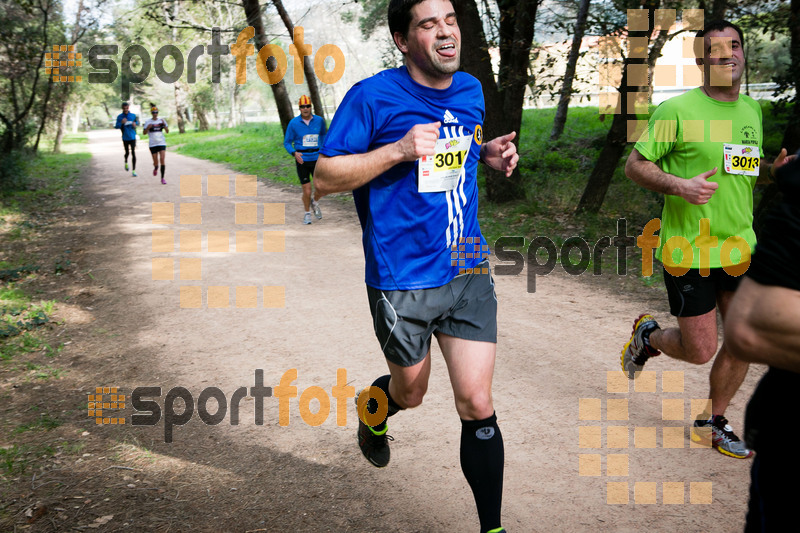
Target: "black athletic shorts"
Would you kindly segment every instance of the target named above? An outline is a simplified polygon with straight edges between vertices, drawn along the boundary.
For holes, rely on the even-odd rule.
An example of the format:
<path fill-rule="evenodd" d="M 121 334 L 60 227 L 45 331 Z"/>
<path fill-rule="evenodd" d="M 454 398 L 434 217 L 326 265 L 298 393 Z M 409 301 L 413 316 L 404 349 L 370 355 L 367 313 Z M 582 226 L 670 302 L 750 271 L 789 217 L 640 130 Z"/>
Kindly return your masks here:
<path fill-rule="evenodd" d="M 136 145 L 136 139 L 131 139 L 133 140 L 123 140 L 123 144 L 125 148 L 130 147 L 131 149 L 135 149 Z"/>
<path fill-rule="evenodd" d="M 665 268 L 663 273 L 669 301 L 671 314 L 677 317 L 685 317 L 700 316 L 714 309 L 717 304 L 717 291 L 735 291 L 741 279 L 741 275 L 737 277 L 729 275 L 723 268 L 710 268 L 708 276 L 701 276 L 699 269 L 691 269 L 685 274 L 681 276 L 672 276 Z"/>
<path fill-rule="evenodd" d="M 167 146 L 163 145 L 158 145 L 160 146 L 153 146 L 149 147 L 151 154 L 153 154 L 157 153 L 161 151 L 165 151 Z"/>
<path fill-rule="evenodd" d="M 385 356 L 390 362 L 406 367 L 412 366 L 422 361 L 430 349 L 431 337 L 435 331 L 463 339 L 496 343 L 497 333 L 497 301 L 488 260 L 475 267 L 476 272 L 484 268 L 486 273 L 466 273 L 458 276 L 444 286 L 429 289 L 384 291 L 367 286 L 368 297 L 373 318 L 375 332 Z"/>
<path fill-rule="evenodd" d="M 300 182 L 302 184 L 310 183 L 315 167 L 317 160 L 311 161 L 305 161 L 301 164 L 296 162 L 297 171 Z"/>

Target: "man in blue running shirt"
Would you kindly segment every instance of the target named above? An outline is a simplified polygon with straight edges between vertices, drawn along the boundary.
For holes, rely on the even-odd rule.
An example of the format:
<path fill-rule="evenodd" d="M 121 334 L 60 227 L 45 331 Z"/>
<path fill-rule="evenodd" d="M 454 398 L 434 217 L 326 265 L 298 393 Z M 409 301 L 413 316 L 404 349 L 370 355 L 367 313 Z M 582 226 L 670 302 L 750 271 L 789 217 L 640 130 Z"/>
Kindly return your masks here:
<path fill-rule="evenodd" d="M 460 464 L 476 501 L 481 533 L 500 532 L 504 453 L 503 442 L 493 407 L 491 389 L 496 350 L 496 296 L 486 257 L 488 249 L 477 220 L 478 193 L 476 179 L 478 160 L 510 175 L 518 162 L 513 132 L 485 143 L 481 132 L 485 113 L 481 85 L 474 77 L 459 71 L 461 35 L 451 0 L 391 0 L 388 11 L 389 30 L 405 61 L 403 67 L 382 72 L 353 86 L 336 112 L 317 163 L 317 195 L 352 190 L 362 228 L 366 267 L 365 278 L 375 331 L 390 371 L 358 398 L 359 427 L 358 440 L 362 453 L 375 467 L 387 466 L 390 456 L 386 419 L 399 411 L 420 405 L 426 392 L 431 369 L 430 354 L 431 337 L 435 335 L 447 365 L 461 424 Z"/>
<path fill-rule="evenodd" d="M 322 218 L 321 210 L 316 200 L 312 198 L 312 190 L 311 179 L 314 173 L 320 147 L 323 143 L 327 128 L 324 118 L 312 113 L 310 97 L 303 95 L 299 101 L 300 114 L 290 121 L 285 132 L 284 146 L 288 153 L 295 158 L 296 166 L 303 193 L 302 199 L 304 207 L 304 224 L 311 224 L 311 215 L 310 208 L 313 208 L 317 220 Z"/>
<path fill-rule="evenodd" d="M 129 169 L 128 161 L 129 149 L 132 159 L 132 173 L 133 177 L 137 177 L 136 170 L 136 157 L 135 153 L 136 141 L 136 127 L 139 126 L 139 120 L 137 116 L 129 111 L 129 102 L 122 102 L 122 113 L 118 115 L 116 120 L 115 129 L 121 129 L 123 143 L 125 151 L 124 158 L 125 163 L 124 167 L 126 171 Z"/>

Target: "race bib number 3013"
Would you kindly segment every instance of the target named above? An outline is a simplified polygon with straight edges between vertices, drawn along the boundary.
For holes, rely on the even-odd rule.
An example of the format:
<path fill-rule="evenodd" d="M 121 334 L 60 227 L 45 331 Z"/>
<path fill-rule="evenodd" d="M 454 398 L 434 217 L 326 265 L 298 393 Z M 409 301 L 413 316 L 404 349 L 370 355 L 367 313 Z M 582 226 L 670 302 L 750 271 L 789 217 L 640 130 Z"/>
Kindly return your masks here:
<path fill-rule="evenodd" d="M 724 167 L 726 172 L 730 174 L 753 176 L 758 176 L 759 172 L 760 158 L 760 152 L 759 147 L 730 144 L 723 144 L 724 156 Z"/>

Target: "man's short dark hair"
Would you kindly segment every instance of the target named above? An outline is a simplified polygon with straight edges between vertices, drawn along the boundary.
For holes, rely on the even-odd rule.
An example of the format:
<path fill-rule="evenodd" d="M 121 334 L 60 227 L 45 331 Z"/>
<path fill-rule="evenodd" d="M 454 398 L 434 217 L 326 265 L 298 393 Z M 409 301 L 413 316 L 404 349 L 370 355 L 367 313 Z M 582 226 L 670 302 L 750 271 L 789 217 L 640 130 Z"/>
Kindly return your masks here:
<path fill-rule="evenodd" d="M 391 0 L 388 7 L 388 25 L 392 38 L 397 31 L 405 37 L 407 36 L 411 20 L 411 8 L 425 0 Z"/>
<path fill-rule="evenodd" d="M 407 36 L 412 17 L 411 14 L 412 7 L 426 0 L 390 0 L 388 11 L 388 25 L 392 39 L 396 32 L 401 33 L 405 39 Z M 457 5 L 457 0 L 450 0 L 455 9 Z"/>
<path fill-rule="evenodd" d="M 727 28 L 733 28 L 738 34 L 741 47 L 744 49 L 745 44 L 743 32 L 741 28 L 735 24 L 728 21 L 720 19 L 708 22 L 704 25 L 703 29 L 697 32 L 695 37 L 700 39 L 700 41 L 695 41 L 695 54 L 698 59 L 703 59 L 705 54 L 704 45 L 704 36 L 708 33 L 714 31 L 721 31 Z"/>
<path fill-rule="evenodd" d="M 129 105 L 129 103 L 127 102 L 122 102 L 122 107 L 130 106 Z"/>

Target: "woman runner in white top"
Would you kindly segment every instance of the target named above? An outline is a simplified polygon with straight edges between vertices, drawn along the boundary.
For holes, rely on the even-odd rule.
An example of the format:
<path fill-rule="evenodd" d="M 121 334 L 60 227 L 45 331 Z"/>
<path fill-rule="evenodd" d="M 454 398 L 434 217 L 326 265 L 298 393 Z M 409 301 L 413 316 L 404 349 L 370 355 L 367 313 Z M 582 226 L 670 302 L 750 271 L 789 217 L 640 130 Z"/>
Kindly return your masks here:
<path fill-rule="evenodd" d="M 156 177 L 159 167 L 159 153 L 160 155 L 160 162 L 161 184 L 167 184 L 164 177 L 165 168 L 166 142 L 164 132 L 169 133 L 166 121 L 158 116 L 158 111 L 157 106 L 151 104 L 151 111 L 152 117 L 145 122 L 143 132 L 149 136 L 149 147 L 153 160 L 154 167 L 153 174 Z"/>

